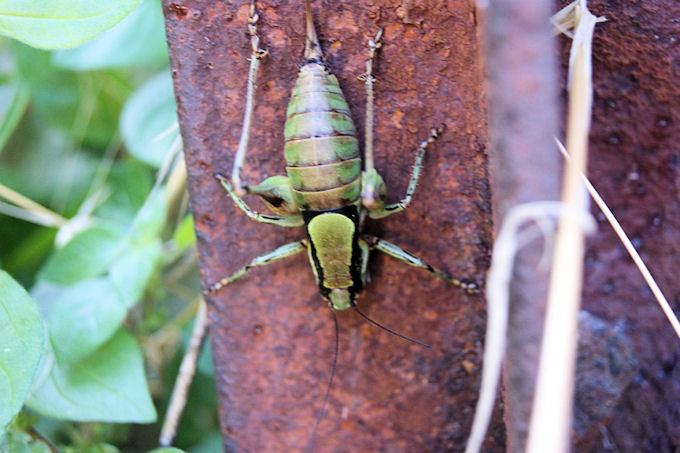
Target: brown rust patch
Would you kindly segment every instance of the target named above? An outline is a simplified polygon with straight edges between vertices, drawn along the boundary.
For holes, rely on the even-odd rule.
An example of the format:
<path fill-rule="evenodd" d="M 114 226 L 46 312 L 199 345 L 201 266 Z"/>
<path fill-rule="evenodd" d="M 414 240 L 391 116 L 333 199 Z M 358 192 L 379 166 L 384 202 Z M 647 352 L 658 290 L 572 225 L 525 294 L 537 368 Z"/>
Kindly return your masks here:
<path fill-rule="evenodd" d="M 178 18 L 180 18 L 180 19 L 188 14 L 188 8 L 185 6 L 178 3 L 170 3 L 168 7 L 173 14 Z"/>

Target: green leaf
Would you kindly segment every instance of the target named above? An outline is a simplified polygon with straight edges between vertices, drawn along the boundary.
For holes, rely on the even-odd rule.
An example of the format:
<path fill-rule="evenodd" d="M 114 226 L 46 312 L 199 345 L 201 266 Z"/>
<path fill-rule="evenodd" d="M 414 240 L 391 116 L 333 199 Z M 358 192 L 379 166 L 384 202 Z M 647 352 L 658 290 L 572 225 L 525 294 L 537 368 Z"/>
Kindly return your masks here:
<path fill-rule="evenodd" d="M 50 49 L 74 47 L 91 39 L 116 24 L 136 8 L 140 0 L 48 0 L 36 1 L 14 0 L 5 0 L 0 3 L 0 34 L 8 36 L 24 42 L 34 47 Z"/>
<path fill-rule="evenodd" d="M 47 324 L 52 346 L 59 362 L 75 362 L 84 358 L 89 355 L 111 338 L 120 327 L 127 314 L 127 308 L 123 303 L 115 286 L 108 278 L 99 278 L 87 280 L 65 288 L 49 309 Z"/>
<path fill-rule="evenodd" d="M 210 453 L 223 450 L 224 444 L 219 430 L 214 430 L 205 435 L 204 433 L 202 440 L 197 444 L 188 449 L 187 453 Z"/>
<path fill-rule="evenodd" d="M 49 63 L 50 53 L 16 43 L 12 47 L 17 63 L 21 81 L 29 86 L 33 99 L 33 106 L 39 115 L 52 124 L 67 132 L 72 127 L 79 99 L 77 80 L 77 74 L 54 69 Z"/>
<path fill-rule="evenodd" d="M 78 234 L 62 248 L 54 252 L 39 274 L 39 278 L 57 283 L 70 284 L 103 274 L 109 267 L 114 258 L 121 248 L 123 239 L 120 233 L 112 229 L 99 226 L 95 226 L 87 229 Z"/>
<path fill-rule="evenodd" d="M 10 453 L 52 453 L 48 445 L 44 443 L 34 439 L 26 433 L 16 429 L 12 429 L 7 432 L 5 437 L 0 442 L 0 451 Z"/>
<path fill-rule="evenodd" d="M 37 307 L 42 319 L 45 320 L 49 319 L 51 309 L 55 306 L 54 301 L 57 300 L 68 287 L 60 284 L 53 283 L 43 280 L 38 280 L 33 286 L 30 291 L 30 295 L 36 303 Z"/>
<path fill-rule="evenodd" d="M 31 384 L 43 351 L 43 331 L 42 326 L 35 303 L 25 290 L 5 272 L 0 270 L 0 433 L 20 410 Z"/>
<path fill-rule="evenodd" d="M 120 295 L 122 303 L 126 308 L 130 308 L 138 302 L 142 296 L 147 285 L 161 257 L 162 245 L 158 238 L 147 243 L 133 243 L 120 254 L 111 267 L 110 272 L 110 278 Z"/>
<path fill-rule="evenodd" d="M 211 342 L 208 336 L 202 349 L 199 354 L 199 358 L 197 364 L 197 371 L 207 376 L 213 377 L 214 375 L 213 359 Z"/>
<path fill-rule="evenodd" d="M 196 237 L 194 227 L 193 217 L 191 215 L 187 215 L 177 228 L 173 236 L 173 240 L 179 252 L 181 253 L 196 243 Z"/>
<path fill-rule="evenodd" d="M 86 145 L 96 148 L 105 148 L 117 131 L 120 112 L 123 104 L 131 92 L 131 84 L 125 76 L 112 71 L 78 73 L 56 68 L 50 63 L 51 53 L 26 46 L 15 42 L 13 48 L 21 80 L 28 84 L 32 95 L 32 107 L 43 120 L 67 133 L 77 143 L 82 142 Z"/>
<path fill-rule="evenodd" d="M 161 232 L 165 224 L 166 216 L 166 200 L 164 191 L 160 190 L 154 190 L 147 198 L 144 204 L 135 217 L 132 227 L 131 236 L 133 240 L 142 241 L 148 241 L 158 236 Z"/>
<path fill-rule="evenodd" d="M 145 165 L 133 159 L 128 159 L 123 162 L 117 162 L 112 169 L 107 182 L 113 190 L 109 197 L 95 212 L 96 217 L 113 221 L 125 229 L 129 228 L 131 223 L 143 205 L 153 185 L 150 169 Z"/>
<path fill-rule="evenodd" d="M 118 453 L 121 451 L 114 446 L 109 444 L 99 443 L 93 445 L 69 447 L 65 447 L 62 449 L 64 453 Z"/>
<path fill-rule="evenodd" d="M 41 414 L 60 419 L 79 421 L 97 421 L 147 423 L 155 421 L 156 415 L 147 387 L 141 351 L 133 337 L 122 328 L 115 334 L 113 338 L 94 353 L 80 362 L 67 364 L 56 363 L 49 376 L 38 389 L 34 391 L 27 404 Z"/>
<path fill-rule="evenodd" d="M 134 157 L 155 167 L 159 167 L 174 141 L 178 136 L 178 130 L 171 133 L 165 133 L 177 122 L 176 107 L 171 76 L 169 71 L 164 71 L 149 80 L 132 95 L 125 105 L 121 114 L 120 127 L 123 140 L 128 150 Z"/>
<path fill-rule="evenodd" d="M 5 84 L 0 85 L 0 150 L 2 150 L 23 116 L 28 106 L 30 98 L 30 91 L 27 84 L 21 80 L 17 79 Z"/>
<path fill-rule="evenodd" d="M 74 70 L 88 70 L 108 68 L 137 67 L 159 67 L 168 64 L 168 54 L 165 36 L 161 2 L 156 0 L 144 0 L 136 10 L 110 30 L 106 31 L 92 40 L 76 48 L 58 51 L 53 54 L 52 62 L 57 66 Z"/>
<path fill-rule="evenodd" d="M 85 198 L 91 186 L 95 171 L 100 165 L 100 159 L 90 153 L 74 152 L 73 144 L 65 135 L 46 125 L 36 112 L 36 103 L 32 102 L 31 107 L 21 121 L 11 138 L 11 146 L 7 146 L 3 151 L 0 166 L 0 181 L 25 196 L 67 217 L 75 214 Z M 12 237 L 4 230 L 0 230 L 0 249 L 8 251 L 20 241 L 30 229 L 26 224 Z"/>
<path fill-rule="evenodd" d="M 0 245 L 6 255 L 2 257 L 2 265 L 5 270 L 12 275 L 19 281 L 32 281 L 35 277 L 37 271 L 52 251 L 54 247 L 54 241 L 56 233 L 55 229 L 41 228 L 29 229 L 24 226 L 21 231 L 25 232 L 17 238 L 10 238 L 6 236 L 7 244 L 12 246 L 3 247 L 4 243 Z"/>

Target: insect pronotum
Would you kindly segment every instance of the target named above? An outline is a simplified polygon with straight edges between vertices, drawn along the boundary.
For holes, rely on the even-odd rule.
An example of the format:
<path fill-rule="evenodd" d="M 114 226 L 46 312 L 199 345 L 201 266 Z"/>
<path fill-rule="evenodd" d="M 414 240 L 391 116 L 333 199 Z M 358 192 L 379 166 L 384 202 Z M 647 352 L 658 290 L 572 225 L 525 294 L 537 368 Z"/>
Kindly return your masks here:
<path fill-rule="evenodd" d="M 252 0 L 248 25 L 252 49 L 242 132 L 230 180 L 221 174 L 215 175 L 238 208 L 254 221 L 286 227 L 305 227 L 306 237 L 256 257 L 232 274 L 208 286 L 206 292 L 213 293 L 247 274 L 249 270 L 307 251 L 310 264 L 322 297 L 328 302 L 331 312 L 352 308 L 368 321 L 405 339 L 421 344 L 382 326 L 365 316 L 358 308 L 356 298 L 368 282 L 367 264 L 370 252 L 375 250 L 391 256 L 409 265 L 420 268 L 471 293 L 479 291 L 475 283 L 451 277 L 416 256 L 381 238 L 362 233 L 366 218 L 380 219 L 399 212 L 409 206 L 418 181 L 425 152 L 444 131 L 443 125 L 432 129 L 428 137 L 417 146 L 416 156 L 405 197 L 396 203 L 385 204 L 386 187 L 373 162 L 373 63 L 382 44 L 382 28 L 369 42 L 365 73 L 358 77 L 364 82 L 367 98 L 363 169 L 356 130 L 346 101 L 336 78 L 325 64 L 312 19 L 310 3 L 306 0 L 306 42 L 303 59 L 287 111 L 284 131 L 285 143 L 286 174 L 269 177 L 257 185 L 248 185 L 241 180 L 240 172 L 244 164 L 252 115 L 255 84 L 260 62 L 269 53 L 261 48 L 257 28 L 259 18 Z M 258 195 L 274 214 L 264 214 L 253 211 L 242 198 L 246 194 Z M 336 319 L 336 355 L 337 359 L 337 323 Z"/>

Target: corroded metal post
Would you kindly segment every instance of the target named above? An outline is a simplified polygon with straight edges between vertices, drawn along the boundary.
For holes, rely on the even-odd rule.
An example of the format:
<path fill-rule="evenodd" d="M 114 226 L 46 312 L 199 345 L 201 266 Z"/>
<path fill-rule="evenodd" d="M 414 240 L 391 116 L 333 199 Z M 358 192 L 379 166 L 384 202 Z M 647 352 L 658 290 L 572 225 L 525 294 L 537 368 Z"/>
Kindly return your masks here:
<path fill-rule="evenodd" d="M 679 2 L 672 0 L 649 0 L 642 4 L 590 0 L 589 7 L 595 15 L 607 17 L 607 22 L 598 24 L 593 41 L 593 73 L 594 81 L 593 118 L 590 137 L 590 178 L 617 217 L 672 305 L 676 314 L 680 314 L 680 280 L 676 277 L 680 252 L 680 151 L 680 41 L 678 35 Z M 619 328 L 630 344 L 637 364 L 638 373 L 624 391 L 615 393 L 616 398 L 599 400 L 599 409 L 608 408 L 608 416 L 599 423 L 591 423 L 588 433 L 576 441 L 573 451 L 602 451 L 604 444 L 620 451 L 675 451 L 680 449 L 680 432 L 677 409 L 680 398 L 680 343 L 646 285 L 609 226 L 601 216 L 597 216 L 599 231 L 588 240 L 584 275 L 584 308 Z M 605 363 L 615 363 L 626 353 L 619 348 L 612 348 Z M 564 51 L 562 59 L 566 67 L 569 42 L 562 40 Z M 609 387 L 601 390 L 605 396 L 616 389 Z M 586 391 L 600 384 L 591 382 L 586 384 Z M 616 374 L 626 372 L 615 367 Z"/>
<path fill-rule="evenodd" d="M 674 300 L 677 313 L 680 285 L 677 276 L 677 257 L 680 253 L 678 189 L 680 162 L 677 145 L 680 136 L 680 48 L 676 30 L 680 4 L 672 0 L 652 0 L 642 4 L 593 0 L 588 3 L 593 13 L 609 20 L 597 27 L 593 43 L 594 102 L 590 146 L 589 176 L 634 241 L 668 298 Z M 576 404 L 577 418 L 573 451 L 675 451 L 680 445 L 677 418 L 679 359 L 677 338 L 617 238 L 602 216 L 598 216 L 598 232 L 589 239 L 586 254 L 583 308 L 606 321 L 630 343 L 640 371 L 622 393 L 628 371 L 620 362 L 629 362 L 628 352 L 610 339 L 596 346 L 608 351 L 593 364 L 578 369 Z M 501 219 L 510 205 L 538 199 L 557 199 L 559 158 L 551 138 L 557 131 L 557 88 L 565 85 L 569 40 L 559 37 L 562 49 L 562 76 L 557 80 L 554 57 L 555 38 L 550 37 L 548 17 L 569 2 L 495 0 L 488 2 L 486 60 L 489 75 L 490 155 L 495 219 Z M 535 267 L 542 243 L 517 259 L 513 285 L 513 302 L 504 389 L 508 451 L 524 451 L 538 351 L 546 278 Z M 594 354 L 588 345 L 583 357 Z M 610 376 L 602 374 L 602 368 L 609 370 Z"/>
<path fill-rule="evenodd" d="M 368 40 L 381 25 L 386 28 L 376 70 L 375 164 L 388 184 L 390 202 L 403 197 L 417 145 L 433 126 L 445 121 L 448 129 L 425 160 L 424 173 L 409 210 L 368 226 L 369 232 L 393 241 L 452 274 L 483 281 L 491 235 L 489 191 L 486 156 L 486 116 L 474 6 L 468 2 L 416 0 L 395 6 L 386 1 L 364 2 L 312 2 L 320 43 L 350 105 L 355 123 L 363 134 L 365 86 L 355 78 L 364 71 Z M 481 296 L 470 296 L 421 271 L 379 255 L 369 265 L 373 280 L 358 302 L 376 321 L 434 346 L 431 351 L 395 338 L 363 322 L 351 310 L 339 313 L 340 351 L 337 372 L 326 415 L 318 427 L 317 451 L 462 451 L 470 425 L 478 387 L 484 323 L 484 303 Z M 303 451 L 309 442 L 330 372 L 334 340 L 333 325 L 327 306 L 319 296 L 306 258 L 302 255 L 257 270 L 215 295 L 210 301 L 211 332 L 220 405 L 220 417 L 226 448 L 231 451 Z M 240 131 L 250 46 L 245 32 L 249 2 L 223 1 L 165 2 L 166 25 L 189 175 L 192 208 L 199 240 L 200 261 L 204 280 L 213 282 L 240 267 L 251 258 L 304 235 L 303 229 L 283 229 L 252 222 L 235 207 L 211 174 L 230 171 Z M 259 1 L 261 45 L 271 52 L 260 68 L 249 154 L 242 176 L 250 184 L 284 171 L 283 146 L 284 113 L 304 47 L 304 2 Z M 499 416 L 495 418 L 487 451 L 502 451 L 503 431 Z M 253 207 L 264 209 L 253 199 Z"/>

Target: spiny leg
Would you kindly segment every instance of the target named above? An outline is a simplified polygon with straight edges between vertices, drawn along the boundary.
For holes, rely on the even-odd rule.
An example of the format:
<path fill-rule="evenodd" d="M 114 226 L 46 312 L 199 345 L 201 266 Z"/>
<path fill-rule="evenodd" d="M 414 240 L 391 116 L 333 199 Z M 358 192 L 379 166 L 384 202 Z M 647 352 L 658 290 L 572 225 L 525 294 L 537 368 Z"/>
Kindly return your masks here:
<path fill-rule="evenodd" d="M 251 219 L 261 223 L 267 223 L 285 227 L 298 227 L 304 225 L 304 221 L 301 215 L 282 216 L 262 214 L 252 210 L 236 192 L 231 185 L 225 176 L 217 172 L 214 176 L 215 176 L 228 193 L 236 205 Z"/>
<path fill-rule="evenodd" d="M 206 295 L 211 294 L 219 290 L 225 286 L 242 277 L 252 268 L 266 265 L 284 258 L 292 256 L 304 250 L 308 247 L 308 241 L 305 239 L 299 241 L 293 242 L 282 246 L 274 250 L 259 256 L 253 259 L 246 265 L 229 276 L 222 279 L 218 282 L 210 285 L 205 292 Z"/>
<path fill-rule="evenodd" d="M 253 103 L 256 79 L 261 59 L 268 55 L 268 51 L 259 48 L 259 37 L 257 34 L 257 24 L 259 17 L 255 8 L 255 0 L 251 0 L 250 9 L 250 14 L 248 20 L 248 32 L 251 38 L 251 44 L 252 52 L 249 59 L 250 63 L 248 78 L 245 110 L 243 124 L 237 153 L 234 162 L 232 177 L 232 181 L 235 193 L 241 198 L 246 193 L 245 189 L 240 179 L 240 172 L 244 164 L 245 156 L 248 144 L 251 121 L 252 121 Z"/>
<path fill-rule="evenodd" d="M 419 145 L 415 161 L 407 189 L 405 197 L 397 203 L 381 206 L 374 210 L 369 210 L 369 217 L 373 219 L 383 218 L 395 213 L 403 210 L 410 205 L 412 196 L 415 191 L 420 174 L 420 172 L 427 147 L 433 143 L 445 130 L 445 125 L 441 124 L 439 127 L 431 129 L 430 134 L 426 140 L 422 141 Z"/>
<path fill-rule="evenodd" d="M 438 277 L 450 283 L 463 289 L 470 294 L 474 294 L 479 292 L 479 286 L 473 282 L 469 282 L 450 277 L 432 266 L 420 258 L 402 249 L 396 245 L 377 237 L 365 235 L 361 237 L 368 243 L 370 248 L 380 251 L 400 260 L 412 266 L 426 270 Z"/>
<path fill-rule="evenodd" d="M 368 58 L 366 61 L 366 72 L 357 78 L 365 82 L 365 86 L 367 99 L 366 104 L 365 137 L 364 174 L 370 175 L 374 172 L 373 147 L 374 99 L 373 84 L 376 80 L 373 74 L 373 63 L 375 59 L 377 51 L 382 45 L 381 39 L 383 34 L 384 29 L 380 28 L 378 32 L 374 38 L 369 40 L 369 45 Z M 374 178 L 365 178 L 366 183 L 362 184 L 362 192 L 361 196 L 363 204 L 370 209 L 376 204 L 378 195 L 376 193 L 377 188 L 373 182 Z"/>

